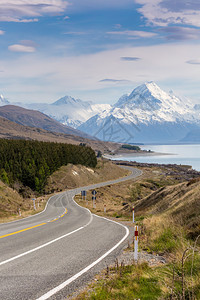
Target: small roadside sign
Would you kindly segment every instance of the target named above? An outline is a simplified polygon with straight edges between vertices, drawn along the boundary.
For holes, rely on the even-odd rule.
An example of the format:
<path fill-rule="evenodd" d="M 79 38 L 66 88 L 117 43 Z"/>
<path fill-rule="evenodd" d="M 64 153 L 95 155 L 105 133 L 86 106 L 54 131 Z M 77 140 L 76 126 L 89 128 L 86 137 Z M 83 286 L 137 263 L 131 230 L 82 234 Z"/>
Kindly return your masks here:
<path fill-rule="evenodd" d="M 35 203 L 36 199 L 34 198 L 32 198 L 34 210 L 36 210 L 36 204 Z"/>

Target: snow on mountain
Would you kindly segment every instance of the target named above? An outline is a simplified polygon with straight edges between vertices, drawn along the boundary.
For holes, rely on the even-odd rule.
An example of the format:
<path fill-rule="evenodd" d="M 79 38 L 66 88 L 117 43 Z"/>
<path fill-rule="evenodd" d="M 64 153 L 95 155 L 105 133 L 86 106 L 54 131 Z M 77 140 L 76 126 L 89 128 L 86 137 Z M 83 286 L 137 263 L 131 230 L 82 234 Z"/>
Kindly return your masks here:
<path fill-rule="evenodd" d="M 114 108 L 109 112 L 115 117 L 122 117 L 126 118 L 126 122 L 128 121 L 132 122 L 141 123 L 147 124 L 157 122 L 166 122 L 189 121 L 193 119 L 191 115 L 193 108 L 193 104 L 188 101 L 186 102 L 174 95 L 172 92 L 169 94 L 163 91 L 153 82 L 149 82 L 138 87 L 128 96 L 126 95 L 120 98 L 118 102 L 114 106 Z"/>
<path fill-rule="evenodd" d="M 43 103 L 33 103 L 31 104 L 17 103 L 17 105 L 25 108 L 37 110 L 64 124 L 78 129 L 97 138 L 108 141 L 135 143 L 174 143 L 188 139 L 196 139 L 195 135 L 200 129 L 200 104 L 193 105 L 188 99 L 175 95 L 171 90 L 168 94 L 153 82 L 148 82 L 137 87 L 128 95 L 124 95 L 112 106 L 108 104 L 94 104 L 88 101 L 84 101 L 68 96 L 63 97 L 51 104 Z M 0 106 L 8 104 L 8 101 L 2 96 L 0 96 Z"/>
<path fill-rule="evenodd" d="M 110 140 L 118 142 L 143 142 L 147 143 L 164 142 L 176 142 L 182 139 L 190 131 L 200 126 L 200 114 L 195 114 L 192 103 L 188 100 L 180 98 L 173 94 L 173 92 L 167 93 L 162 90 L 153 82 L 148 82 L 134 89 L 131 94 L 122 96 L 114 106 L 109 110 L 107 110 L 93 117 L 77 128 L 87 133 L 94 135 L 98 138 L 105 140 Z"/>
<path fill-rule="evenodd" d="M 61 98 L 55 102 L 51 104 L 41 103 L 34 103 L 30 104 L 18 103 L 17 105 L 21 106 L 25 108 L 34 109 L 39 111 L 60 122 L 65 125 L 70 126 L 76 128 L 96 114 L 105 110 L 110 110 L 111 106 L 108 104 L 92 104 L 92 102 L 82 101 L 83 100 L 73 98 L 69 96 L 66 96 Z"/>
<path fill-rule="evenodd" d="M 0 106 L 8 105 L 9 103 L 9 101 L 7 99 L 6 100 L 2 94 L 0 96 Z"/>

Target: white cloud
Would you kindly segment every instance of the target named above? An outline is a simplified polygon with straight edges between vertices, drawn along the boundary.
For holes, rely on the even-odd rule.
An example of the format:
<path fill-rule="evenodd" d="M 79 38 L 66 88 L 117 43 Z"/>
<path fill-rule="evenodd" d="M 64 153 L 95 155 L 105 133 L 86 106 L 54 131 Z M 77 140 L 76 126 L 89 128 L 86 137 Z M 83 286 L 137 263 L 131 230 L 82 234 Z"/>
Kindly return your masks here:
<path fill-rule="evenodd" d="M 9 51 L 16 52 L 21 52 L 32 53 L 36 51 L 36 49 L 32 46 L 25 45 L 19 44 L 16 44 L 12 45 L 8 47 Z"/>
<path fill-rule="evenodd" d="M 0 60 L 1 69 L 6 71 L 0 75 L 0 80 L 1 84 L 9 93 L 15 95 L 17 90 L 21 101 L 44 101 L 50 101 L 66 94 L 74 94 L 79 93 L 80 98 L 82 93 L 86 99 L 86 95 L 91 95 L 91 90 L 93 90 L 93 96 L 99 97 L 101 101 L 107 102 L 116 100 L 118 96 L 125 92 L 130 92 L 135 86 L 144 82 L 153 80 L 159 84 L 164 89 L 168 90 L 172 89 L 177 91 L 186 96 L 192 96 L 196 93 L 200 97 L 199 87 L 200 69 L 195 63 L 199 62 L 200 44 L 195 42 L 194 44 L 182 43 L 171 43 L 163 45 L 159 45 L 138 47 L 125 47 L 121 49 L 105 51 L 99 53 L 77 56 L 48 57 L 48 55 L 42 56 L 36 53 L 35 55 L 22 55 L 9 61 L 4 59 Z M 137 61 L 137 66 L 132 63 L 125 63 L 120 57 L 140 57 L 141 59 Z M 115 86 L 115 99 L 112 98 L 110 93 Z M 125 79 L 124 83 L 115 84 L 114 80 L 121 80 Z M 14 100 L 13 96 L 6 95 Z M 104 81 L 100 80 L 108 79 Z"/>
<path fill-rule="evenodd" d="M 5 31 L 1 30 L 0 31 L 0 35 L 4 35 Z"/>
<path fill-rule="evenodd" d="M 141 38 L 150 38 L 156 36 L 157 34 L 152 32 L 142 31 L 138 31 L 127 30 L 123 31 L 115 31 L 107 32 L 107 34 L 114 35 L 122 35 L 130 37 Z"/>
<path fill-rule="evenodd" d="M 166 26 L 170 24 L 178 24 L 191 25 L 195 26 L 200 27 L 200 4 L 198 0 L 192 0 L 188 1 L 180 0 L 173 1 L 175 0 L 135 0 L 137 4 L 141 4 L 141 6 L 138 10 L 147 20 L 149 24 L 160 26 Z"/>
<path fill-rule="evenodd" d="M 68 4 L 69 3 L 65 0 L 1 0 L 0 3 L 0 21 L 6 22 L 37 22 L 39 17 L 46 15 L 58 15 L 64 12 Z"/>

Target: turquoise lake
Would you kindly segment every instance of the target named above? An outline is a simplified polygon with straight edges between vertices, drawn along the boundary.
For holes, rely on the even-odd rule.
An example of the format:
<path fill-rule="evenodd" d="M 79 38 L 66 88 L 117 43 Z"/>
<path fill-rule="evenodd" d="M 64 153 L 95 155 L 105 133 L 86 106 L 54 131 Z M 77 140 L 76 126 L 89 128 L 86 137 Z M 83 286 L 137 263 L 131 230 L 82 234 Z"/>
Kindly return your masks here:
<path fill-rule="evenodd" d="M 200 144 L 196 144 L 194 145 L 147 145 L 141 146 L 142 151 L 143 150 L 149 150 L 160 153 L 158 154 L 160 155 L 133 156 L 129 155 L 122 155 L 115 157 L 116 160 L 137 161 L 137 162 L 146 163 L 172 164 L 174 164 L 191 165 L 193 169 L 200 171 Z M 167 153 L 170 155 L 161 155 L 161 153 Z"/>

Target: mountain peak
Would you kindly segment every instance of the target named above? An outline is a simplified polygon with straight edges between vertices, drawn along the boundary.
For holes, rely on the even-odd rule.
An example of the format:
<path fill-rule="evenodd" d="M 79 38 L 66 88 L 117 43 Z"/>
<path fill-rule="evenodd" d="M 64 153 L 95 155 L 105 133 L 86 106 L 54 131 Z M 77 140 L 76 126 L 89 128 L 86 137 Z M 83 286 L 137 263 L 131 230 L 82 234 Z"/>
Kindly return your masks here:
<path fill-rule="evenodd" d="M 67 96 L 67 95 L 63 97 L 58 100 L 52 104 L 54 105 L 58 105 L 73 104 L 77 103 L 81 100 L 76 100 L 76 99 L 70 96 Z"/>
<path fill-rule="evenodd" d="M 4 98 L 4 97 L 1 93 L 0 95 L 0 106 L 6 105 L 9 104 L 8 100 Z"/>
<path fill-rule="evenodd" d="M 130 96 L 136 94 L 136 93 L 140 94 L 144 94 L 146 95 L 147 93 L 153 95 L 153 96 L 157 96 L 159 94 L 161 96 L 162 96 L 164 92 L 166 94 L 165 92 L 160 89 L 160 88 L 155 82 L 151 81 L 149 82 L 147 82 L 141 85 L 134 89 L 132 93 L 131 92 Z"/>

